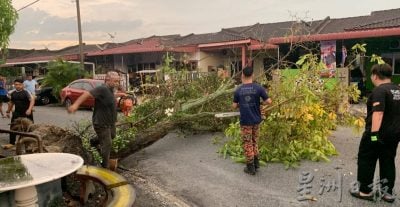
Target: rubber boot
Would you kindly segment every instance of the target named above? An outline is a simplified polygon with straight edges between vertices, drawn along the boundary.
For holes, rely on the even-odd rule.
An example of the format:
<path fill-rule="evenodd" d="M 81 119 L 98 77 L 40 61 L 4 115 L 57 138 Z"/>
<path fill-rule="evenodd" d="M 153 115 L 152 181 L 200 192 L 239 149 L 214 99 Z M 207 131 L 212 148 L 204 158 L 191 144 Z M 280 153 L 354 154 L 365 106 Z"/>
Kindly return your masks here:
<path fill-rule="evenodd" d="M 254 161 L 250 163 L 247 163 L 245 169 L 244 167 L 244 172 L 251 175 L 255 175 L 256 172 L 255 171 Z"/>
<path fill-rule="evenodd" d="M 258 156 L 254 156 L 254 162 L 255 172 L 256 170 L 257 172 L 260 167 L 259 160 Z"/>

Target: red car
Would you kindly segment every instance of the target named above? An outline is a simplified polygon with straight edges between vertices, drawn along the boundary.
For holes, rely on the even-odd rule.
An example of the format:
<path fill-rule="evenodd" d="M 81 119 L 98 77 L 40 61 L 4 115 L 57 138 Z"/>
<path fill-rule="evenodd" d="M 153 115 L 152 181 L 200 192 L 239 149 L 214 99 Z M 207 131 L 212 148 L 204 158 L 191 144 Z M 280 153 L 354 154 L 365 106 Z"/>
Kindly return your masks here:
<path fill-rule="evenodd" d="M 96 87 L 104 84 L 104 80 L 84 79 L 79 79 L 70 83 L 69 85 L 62 89 L 60 93 L 61 101 L 67 108 L 77 100 L 79 96 L 83 94 L 85 90 L 86 91 L 89 91 L 94 88 Z M 86 107 L 90 108 L 94 107 L 94 102 L 95 102 L 94 98 L 89 98 L 81 104 L 81 107 Z"/>

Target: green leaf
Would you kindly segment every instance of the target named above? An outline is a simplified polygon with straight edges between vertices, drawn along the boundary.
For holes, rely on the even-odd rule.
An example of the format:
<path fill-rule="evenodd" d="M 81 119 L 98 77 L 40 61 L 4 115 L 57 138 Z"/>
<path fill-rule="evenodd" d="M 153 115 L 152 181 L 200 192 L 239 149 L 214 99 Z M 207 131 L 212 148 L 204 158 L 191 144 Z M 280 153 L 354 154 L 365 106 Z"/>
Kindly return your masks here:
<path fill-rule="evenodd" d="M 301 56 L 300 58 L 296 63 L 296 65 L 302 65 L 305 61 L 307 58 L 307 56 L 305 55 Z"/>
<path fill-rule="evenodd" d="M 259 161 L 259 162 L 261 166 L 266 166 L 268 164 L 262 160 Z"/>
<path fill-rule="evenodd" d="M 382 59 L 383 58 L 375 54 L 372 54 L 371 57 L 370 62 L 376 62 L 381 65 L 381 64 L 385 64 L 385 61 Z"/>
<path fill-rule="evenodd" d="M 279 162 L 281 160 L 278 158 L 273 158 L 272 157 L 271 162 Z"/>
<path fill-rule="evenodd" d="M 235 162 L 240 163 L 245 163 L 246 162 L 246 158 L 244 157 L 231 157 Z"/>
<path fill-rule="evenodd" d="M 7 55 L 7 48 L 9 44 L 9 39 L 10 35 L 14 32 L 15 25 L 18 18 L 18 15 L 17 11 L 13 8 L 11 0 L 1 0 L 0 7 L 0 15 L 1 13 L 0 20 L 0 51 L 1 55 L 0 57 L 0 61 L 4 62 Z"/>

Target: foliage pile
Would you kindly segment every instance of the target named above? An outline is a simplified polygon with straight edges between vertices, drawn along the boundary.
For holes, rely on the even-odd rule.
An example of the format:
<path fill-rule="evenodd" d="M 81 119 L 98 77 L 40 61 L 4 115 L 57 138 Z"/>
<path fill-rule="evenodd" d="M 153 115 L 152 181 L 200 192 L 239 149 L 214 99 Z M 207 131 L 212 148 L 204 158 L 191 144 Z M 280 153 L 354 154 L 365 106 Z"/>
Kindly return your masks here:
<path fill-rule="evenodd" d="M 329 161 L 328 157 L 337 154 L 335 148 L 328 138 L 332 130 L 336 128 L 337 124 L 348 124 L 355 125 L 360 129 L 364 123 L 364 119 L 354 117 L 348 113 L 348 106 L 344 100 L 348 97 L 357 100 L 360 92 L 353 86 L 347 86 L 337 81 L 332 87 L 327 87 L 322 79 L 320 79 L 320 72 L 325 66 L 319 62 L 317 56 L 312 54 L 307 54 L 300 59 L 296 64 L 300 67 L 300 72 L 296 75 L 289 77 L 280 76 L 279 81 L 272 81 L 270 84 L 269 94 L 273 101 L 273 106 L 266 109 L 268 114 L 267 118 L 260 124 L 260 141 L 259 145 L 260 159 L 266 162 L 282 162 L 288 167 L 297 166 L 300 159 L 308 159 L 314 161 Z M 226 136 L 231 140 L 224 144 L 220 151 L 225 157 L 229 154 L 235 161 L 242 162 L 245 160 L 240 137 L 240 128 L 239 121 L 230 125 L 225 131 Z"/>
<path fill-rule="evenodd" d="M 187 71 L 179 71 L 169 75 L 174 81 L 168 82 L 160 86 L 159 94 L 148 95 L 144 97 L 144 102 L 135 107 L 131 116 L 126 118 L 125 122 L 133 123 L 136 129 L 139 131 L 146 129 L 161 121 L 169 120 L 176 121 L 178 127 L 185 130 L 204 131 L 220 131 L 227 127 L 231 120 L 216 120 L 213 115 L 218 112 L 222 112 L 230 110 L 231 98 L 231 94 L 229 93 L 222 95 L 211 101 L 201 104 L 197 107 L 190 107 L 186 110 L 184 105 L 194 103 L 202 98 L 206 98 L 220 88 L 230 83 L 226 81 L 222 81 L 216 74 L 211 74 L 189 82 L 184 78 Z M 205 113 L 204 117 L 201 113 Z"/>
<path fill-rule="evenodd" d="M 82 120 L 79 122 L 75 122 L 72 128 L 72 133 L 77 137 L 81 139 L 82 146 L 86 153 L 91 158 L 90 161 L 98 163 L 102 163 L 102 158 L 99 151 L 97 144 L 98 140 L 97 141 L 96 135 L 92 127 L 91 121 L 87 120 Z M 125 148 L 128 143 L 134 140 L 136 132 L 134 128 L 130 128 L 120 127 L 117 128 L 116 137 L 112 141 L 112 149 L 111 156 L 115 156 L 113 155 L 117 153 L 122 149 Z"/>

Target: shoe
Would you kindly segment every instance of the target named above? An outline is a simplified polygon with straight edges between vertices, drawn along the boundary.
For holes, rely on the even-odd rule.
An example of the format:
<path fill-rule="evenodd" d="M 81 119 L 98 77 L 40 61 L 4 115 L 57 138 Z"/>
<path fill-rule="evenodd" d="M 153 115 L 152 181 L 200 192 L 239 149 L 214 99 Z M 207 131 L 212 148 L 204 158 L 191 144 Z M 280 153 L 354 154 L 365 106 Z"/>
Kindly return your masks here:
<path fill-rule="evenodd" d="M 254 156 L 254 163 L 255 171 L 259 171 L 258 170 L 260 167 L 258 156 Z"/>
<path fill-rule="evenodd" d="M 110 170 L 115 172 L 117 171 L 118 163 L 118 159 L 109 159 L 109 163 L 108 161 L 109 165 L 109 168 Z"/>
<path fill-rule="evenodd" d="M 374 195 L 373 193 L 369 195 L 365 196 L 360 194 L 360 191 L 350 191 L 350 194 L 354 197 L 360 199 L 371 201 L 375 201 L 374 199 Z"/>
<path fill-rule="evenodd" d="M 396 197 L 388 193 L 386 193 L 382 195 L 381 199 L 384 201 L 389 203 L 393 203 L 395 201 Z"/>
<path fill-rule="evenodd" d="M 245 169 L 244 167 L 244 172 L 251 175 L 255 175 L 256 171 L 255 173 L 255 169 L 254 162 L 250 162 L 252 163 L 247 163 Z"/>

